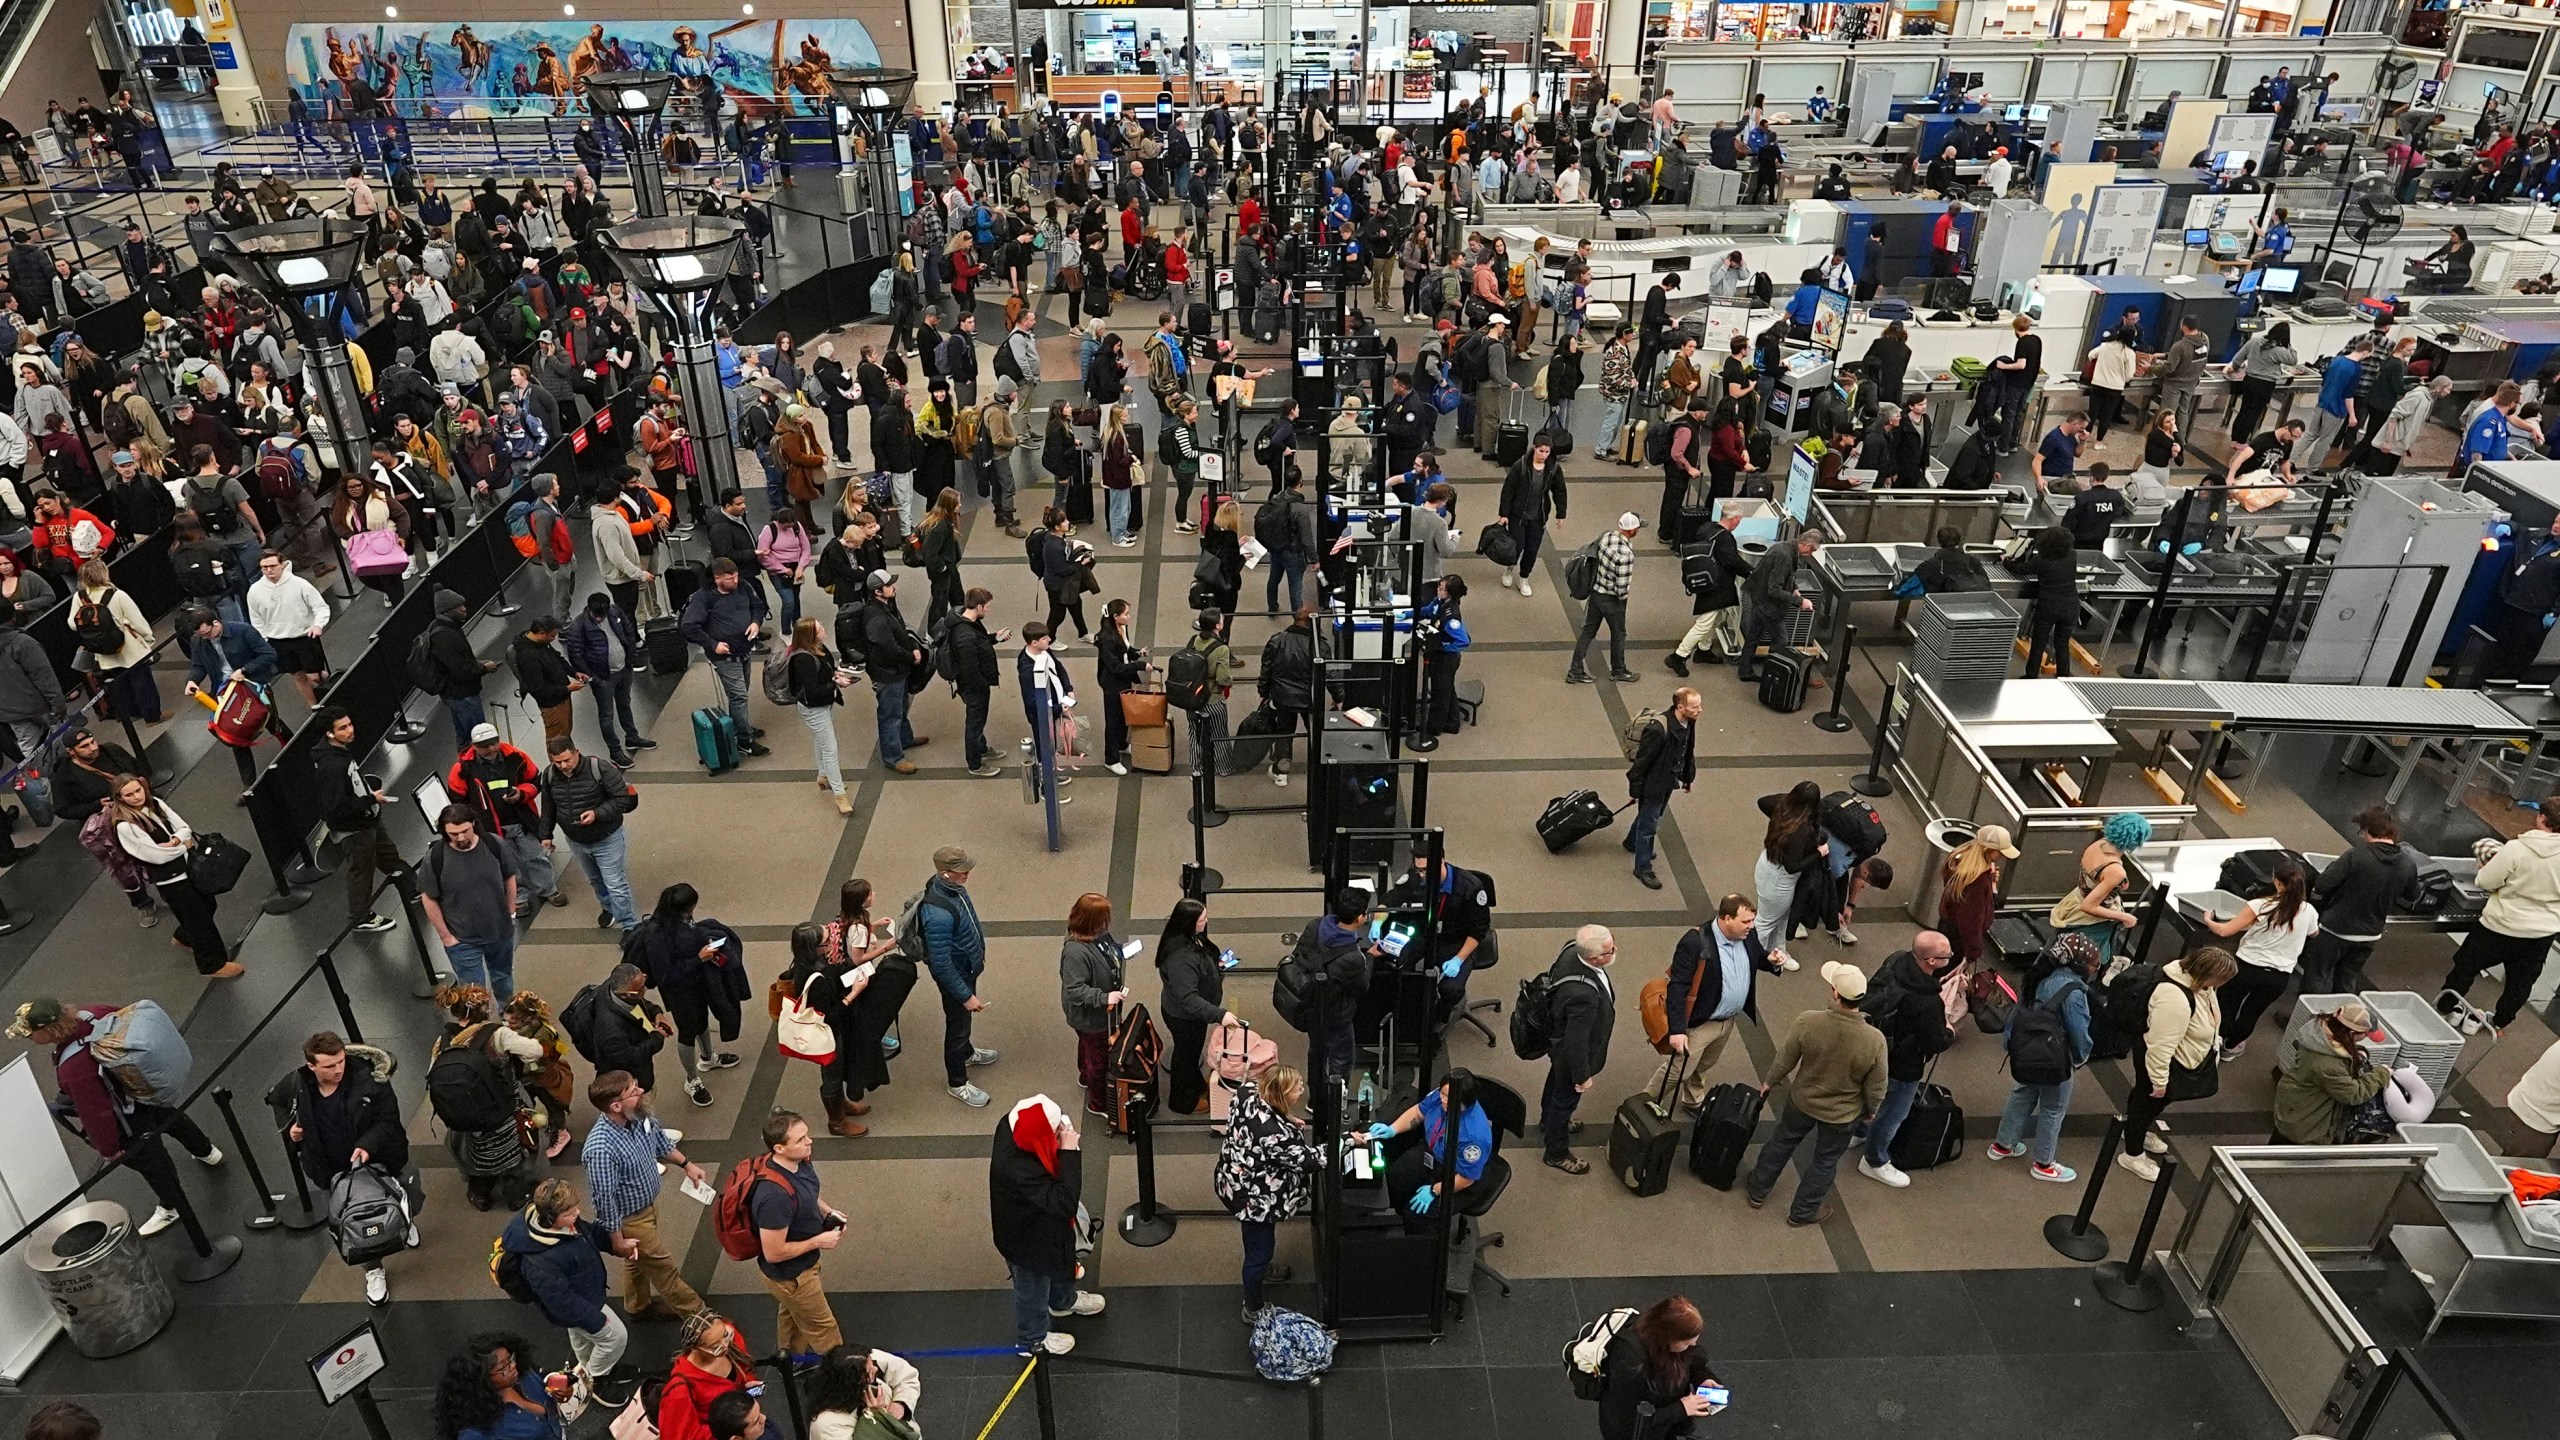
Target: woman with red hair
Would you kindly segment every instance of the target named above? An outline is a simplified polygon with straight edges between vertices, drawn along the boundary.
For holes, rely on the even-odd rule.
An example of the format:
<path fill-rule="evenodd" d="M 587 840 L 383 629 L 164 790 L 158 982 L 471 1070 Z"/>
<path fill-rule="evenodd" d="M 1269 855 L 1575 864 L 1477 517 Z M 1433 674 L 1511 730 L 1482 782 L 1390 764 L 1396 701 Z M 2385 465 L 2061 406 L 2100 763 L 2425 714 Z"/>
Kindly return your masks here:
<path fill-rule="evenodd" d="M 1696 1306 L 1680 1295 L 1665 1298 L 1619 1328 L 1608 1344 L 1602 1367 L 1603 1389 L 1599 1402 L 1599 1426 L 1604 1440 L 1675 1440 L 1692 1435 L 1696 1420 L 1715 1411 L 1702 1391 L 1717 1386 L 1700 1343 L 1704 1322 Z"/>
<path fill-rule="evenodd" d="M 1077 1068 L 1090 1114 L 1109 1116 L 1111 1096 L 1107 1060 L 1108 1039 L 1116 1011 L 1125 999 L 1121 945 L 1110 933 L 1113 916 L 1112 903 L 1103 895 L 1089 892 L 1079 896 L 1071 908 L 1060 963 L 1063 1011 L 1077 1038 Z"/>

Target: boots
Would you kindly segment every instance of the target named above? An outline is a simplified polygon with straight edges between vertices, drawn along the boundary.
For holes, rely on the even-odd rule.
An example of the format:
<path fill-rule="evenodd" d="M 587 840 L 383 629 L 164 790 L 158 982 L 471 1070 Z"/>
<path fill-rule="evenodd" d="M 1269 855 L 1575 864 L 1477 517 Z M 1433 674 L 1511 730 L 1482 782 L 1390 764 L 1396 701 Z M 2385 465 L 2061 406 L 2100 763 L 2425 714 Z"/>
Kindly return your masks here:
<path fill-rule="evenodd" d="M 846 1138 L 859 1138 L 868 1134 L 868 1128 L 852 1118 L 845 1101 L 836 1100 L 825 1102 L 828 1115 L 828 1134 Z"/>

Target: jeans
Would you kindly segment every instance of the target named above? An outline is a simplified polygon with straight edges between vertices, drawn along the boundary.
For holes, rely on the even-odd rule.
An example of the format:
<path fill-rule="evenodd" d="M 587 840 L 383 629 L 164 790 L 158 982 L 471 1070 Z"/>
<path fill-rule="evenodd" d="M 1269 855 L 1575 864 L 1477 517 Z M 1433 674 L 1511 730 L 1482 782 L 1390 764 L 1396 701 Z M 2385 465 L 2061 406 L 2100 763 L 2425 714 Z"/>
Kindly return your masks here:
<path fill-rule="evenodd" d="M 1755 663 L 1760 649 L 1764 645 L 1774 650 L 1780 644 L 1780 614 L 1765 605 L 1745 604 L 1743 608 L 1745 636 L 1736 677 L 1747 683 L 1754 680 L 1757 674 Z"/>
<path fill-rule="evenodd" d="M 2055 1162 L 2061 1128 L 2066 1115 L 2072 1082 L 2067 1078 L 2060 1083 L 2041 1085 L 2015 1083 L 2004 1107 L 1995 1139 L 2002 1146 L 2017 1146 L 2026 1135 L 2032 1117 L 2033 1129 L 2032 1158 L 2035 1163 L 2049 1165 Z"/>
<path fill-rule="evenodd" d="M 1067 1309 L 1074 1303 L 1077 1292 L 1072 1279 L 1045 1275 L 1008 1260 L 1018 1345 L 1025 1350 L 1038 1346 L 1050 1332 L 1050 1311 Z"/>
<path fill-rule="evenodd" d="M 787 644 L 802 614 L 802 603 L 799 585 L 783 573 L 766 572 L 776 594 L 776 613 L 780 639 Z"/>
<path fill-rule="evenodd" d="M 1131 490 L 1105 488 L 1107 531 L 1115 541 L 1130 537 Z"/>
<path fill-rule="evenodd" d="M 521 905 L 531 905 L 545 901 L 556 889 L 556 869 L 549 852 L 544 849 L 541 838 L 521 824 L 507 826 L 501 837 L 519 867 L 518 892 Z"/>
<path fill-rule="evenodd" d="M 1350 1014 L 1336 1018 L 1322 1019 L 1310 1035 L 1308 1071 L 1321 1078 L 1342 1078 L 1347 1076 L 1357 1056 L 1358 1046 Z"/>
<path fill-rule="evenodd" d="M 446 696 L 444 702 L 454 729 L 458 745 L 464 748 L 469 747 L 471 731 L 486 720 L 485 711 L 479 694 Z"/>
<path fill-rule="evenodd" d="M 969 689 L 961 693 L 964 710 L 964 757 L 969 769 L 977 769 L 990 757 L 985 735 L 991 692 L 983 689 Z"/>
<path fill-rule="evenodd" d="M 746 658 L 738 655 L 711 657 L 711 667 L 727 697 L 727 706 L 737 732 L 738 745 L 742 753 L 752 745 L 749 711 L 749 695 Z"/>
<path fill-rule="evenodd" d="M 1570 1156 L 1570 1125 L 1582 1094 L 1566 1077 L 1567 1072 L 1560 1062 L 1551 1061 L 1540 1101 L 1540 1125 L 1546 1159 L 1561 1159 Z"/>
<path fill-rule="evenodd" d="M 1241 1224 L 1243 1260 L 1241 1275 L 1244 1303 L 1248 1308 L 1259 1308 L 1263 1302 L 1263 1285 L 1276 1249 L 1276 1222 L 1243 1220 Z"/>
<path fill-rule="evenodd" d="M 1755 860 L 1754 878 L 1758 912 L 1755 926 L 1765 950 L 1773 957 L 1783 952 L 1789 937 L 1789 917 L 1798 877 L 1774 862 L 1763 851 Z"/>
<path fill-rule="evenodd" d="M 611 914 L 616 925 L 626 934 L 636 930 L 639 920 L 628 877 L 627 862 L 627 831 L 619 828 L 592 844 L 571 839 L 566 842 L 596 896 L 600 907 Z"/>
<path fill-rule="evenodd" d="M 1891 1144 L 1908 1115 L 1921 1081 L 1888 1078 L 1883 1098 L 1874 1117 L 1866 1127 L 1865 1158 L 1871 1165 L 1881 1167 L 1889 1164 Z"/>
<path fill-rule="evenodd" d="M 840 796 L 844 794 L 837 740 L 833 722 L 833 706 L 795 706 L 801 721 L 810 731 L 816 772 L 831 793 Z"/>
<path fill-rule="evenodd" d="M 973 1012 L 965 1007 L 965 997 L 955 998 L 945 992 L 940 992 L 945 1024 L 944 1057 L 947 1086 L 956 1089 L 968 1083 L 967 1062 L 974 1052 L 972 1033 Z"/>
<path fill-rule="evenodd" d="M 1810 1134 L 1814 1140 L 1813 1158 L 1800 1180 L 1789 1207 L 1789 1220 L 1802 1224 L 1812 1224 L 1821 1214 L 1840 1162 L 1852 1144 L 1858 1127 L 1853 1123 L 1819 1122 L 1790 1101 L 1785 1105 L 1772 1138 L 1764 1146 L 1746 1182 L 1748 1196 L 1766 1199 L 1795 1151 Z"/>
<path fill-rule="evenodd" d="M 1303 603 L 1305 569 L 1308 559 L 1293 546 L 1272 553 L 1266 584 L 1266 609 L 1278 610 L 1278 595 L 1284 579 L 1289 593 L 1289 608 L 1292 613 Z"/>
<path fill-rule="evenodd" d="M 1604 594 L 1595 591 L 1586 602 L 1570 666 L 1571 672 L 1583 672 L 1588 652 L 1602 624 L 1607 623 L 1610 639 L 1610 667 L 1613 674 L 1625 671 L 1625 636 L 1627 613 L 1626 596 Z"/>
<path fill-rule="evenodd" d="M 484 985 L 502 1006 L 515 991 L 512 972 L 515 938 L 511 928 L 501 940 L 458 940 L 444 948 L 458 983 Z"/>
<path fill-rule="evenodd" d="M 904 760 L 907 746 L 914 742 L 915 736 L 908 714 L 910 702 L 905 677 L 882 677 L 875 671 L 873 676 L 878 744 L 881 762 L 886 765 L 894 765 Z"/>
<path fill-rule="evenodd" d="M 617 756 L 627 756 L 634 742 L 641 738 L 631 707 L 632 669 L 627 668 L 614 673 L 588 676 L 588 689 L 598 712 L 597 721 L 609 754 Z"/>
<path fill-rule="evenodd" d="M 1633 853 L 1635 870 L 1641 872 L 1653 869 L 1656 856 L 1656 838 L 1668 801 L 1668 795 L 1658 801 L 1638 800 L 1625 847 Z"/>

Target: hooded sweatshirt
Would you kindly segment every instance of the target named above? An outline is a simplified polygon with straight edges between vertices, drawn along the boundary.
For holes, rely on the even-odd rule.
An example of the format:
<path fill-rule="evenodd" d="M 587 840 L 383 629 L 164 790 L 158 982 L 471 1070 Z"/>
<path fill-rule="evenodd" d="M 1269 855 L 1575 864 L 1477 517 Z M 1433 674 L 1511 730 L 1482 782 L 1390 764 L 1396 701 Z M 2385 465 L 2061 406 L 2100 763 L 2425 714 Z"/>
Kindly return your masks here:
<path fill-rule="evenodd" d="M 2295 1057 L 2279 1076 L 2272 1102 L 2273 1127 L 2278 1136 L 2298 1144 L 2328 1145 L 2339 1143 L 2344 1124 L 2353 1110 L 2380 1092 L 2391 1081 L 2388 1071 L 2345 1053 L 2330 1040 L 2320 1015 L 2307 1013 L 2290 1031 Z"/>
<path fill-rule="evenodd" d="M 2396 840 L 2373 840 L 2352 845 L 2319 874 L 2309 893 L 2319 910 L 2321 929 L 2338 940 L 2363 943 L 2380 939 L 2392 906 L 2415 888 L 2418 866 L 2415 854 Z"/>
<path fill-rule="evenodd" d="M 2518 938 L 2560 935 L 2560 833 L 2536 828 L 2506 843 L 2480 870 L 2476 881 L 2490 895 L 2481 922 L 2499 935 Z"/>

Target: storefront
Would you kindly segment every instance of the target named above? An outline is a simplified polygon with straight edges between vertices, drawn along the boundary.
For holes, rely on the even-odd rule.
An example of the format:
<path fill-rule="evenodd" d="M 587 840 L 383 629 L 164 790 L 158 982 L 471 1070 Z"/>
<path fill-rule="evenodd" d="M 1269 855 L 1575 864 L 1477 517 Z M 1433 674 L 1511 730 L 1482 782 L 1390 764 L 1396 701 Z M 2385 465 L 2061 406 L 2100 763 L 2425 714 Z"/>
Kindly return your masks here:
<path fill-rule="evenodd" d="M 1753 45 L 1793 41 L 1854 41 L 1939 35 L 1963 38 L 2171 40 L 2248 35 L 2286 35 L 2332 25 L 2333 0 L 1962 0 L 1900 0 L 1896 3 L 1809 4 L 1756 0 L 1641 0 L 1647 5 L 1644 32 L 1648 46 L 1670 39 Z"/>

